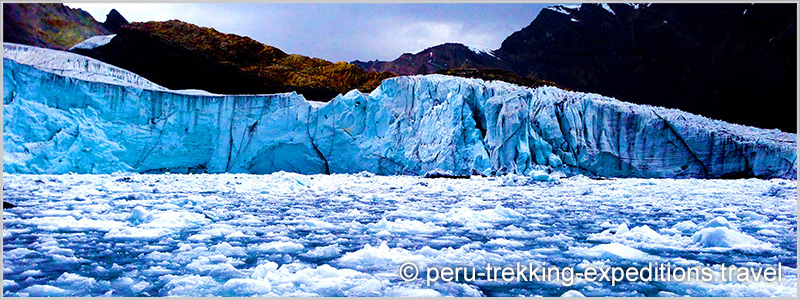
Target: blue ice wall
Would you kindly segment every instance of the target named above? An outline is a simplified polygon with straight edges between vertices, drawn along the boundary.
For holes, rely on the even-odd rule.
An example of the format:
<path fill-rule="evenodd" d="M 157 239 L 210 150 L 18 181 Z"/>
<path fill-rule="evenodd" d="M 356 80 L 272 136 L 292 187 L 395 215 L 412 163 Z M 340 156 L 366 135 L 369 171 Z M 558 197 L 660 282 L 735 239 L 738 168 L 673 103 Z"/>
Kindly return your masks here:
<path fill-rule="evenodd" d="M 552 87 L 529 89 L 505 83 L 436 75 L 390 78 L 369 95 L 353 91 L 324 104 L 309 102 L 295 93 L 267 95 L 217 95 L 199 91 L 170 91 L 127 71 L 72 53 L 5 43 L 3 64 L 4 172 L 13 173 L 210 172 L 269 173 L 281 170 L 302 173 L 350 173 L 367 171 L 378 174 L 421 174 L 437 168 L 459 174 L 528 173 L 535 168 L 610 177 L 666 177 L 670 178 L 763 177 L 796 178 L 796 134 L 726 123 L 671 109 L 630 104 L 599 95 L 565 91 Z"/>

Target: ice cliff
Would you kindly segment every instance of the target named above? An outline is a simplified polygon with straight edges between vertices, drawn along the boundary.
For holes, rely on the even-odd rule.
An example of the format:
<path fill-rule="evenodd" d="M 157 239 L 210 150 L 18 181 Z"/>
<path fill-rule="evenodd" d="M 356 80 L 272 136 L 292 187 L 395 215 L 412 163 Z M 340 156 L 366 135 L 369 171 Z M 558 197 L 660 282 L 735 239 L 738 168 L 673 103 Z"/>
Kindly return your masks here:
<path fill-rule="evenodd" d="M 422 174 L 435 168 L 458 174 L 526 174 L 537 168 L 610 177 L 668 177 L 672 178 L 773 177 L 796 179 L 796 134 L 736 125 L 670 109 L 631 104 L 598 95 L 564 91 L 553 87 L 530 89 L 504 83 L 435 75 L 390 78 L 368 95 L 354 90 L 323 105 L 314 105 L 295 93 L 263 95 L 218 95 L 197 91 L 170 91 L 132 73 L 79 55 L 59 51 L 5 43 L 3 64 L 4 172 L 16 173 L 203 172 L 268 173 L 282 170 L 301 173 L 349 173 L 367 171 L 378 174 Z"/>

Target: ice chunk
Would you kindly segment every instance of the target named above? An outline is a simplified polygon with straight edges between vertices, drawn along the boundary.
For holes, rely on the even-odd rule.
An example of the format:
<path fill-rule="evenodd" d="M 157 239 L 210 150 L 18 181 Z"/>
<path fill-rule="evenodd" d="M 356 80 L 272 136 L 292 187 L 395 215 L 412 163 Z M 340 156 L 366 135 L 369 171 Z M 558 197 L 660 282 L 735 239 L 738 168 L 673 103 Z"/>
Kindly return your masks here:
<path fill-rule="evenodd" d="M 760 230 L 755 233 L 759 235 L 770 236 L 774 236 L 776 237 L 781 235 L 779 234 L 773 230 L 769 229 L 762 229 Z"/>
<path fill-rule="evenodd" d="M 615 237 L 622 238 L 631 239 L 639 241 L 656 242 L 662 242 L 666 239 L 657 232 L 652 229 L 647 225 L 642 225 L 634 228 L 627 231 L 619 232 L 615 233 Z"/>
<path fill-rule="evenodd" d="M 38 284 L 27 287 L 23 289 L 19 292 L 21 295 L 25 295 L 29 297 L 61 297 L 70 296 L 70 291 L 66 290 L 56 287 L 49 285 L 40 285 Z"/>
<path fill-rule="evenodd" d="M 392 297 L 443 297 L 440 293 L 435 290 L 431 289 L 414 289 L 402 287 L 391 291 L 385 296 Z"/>
<path fill-rule="evenodd" d="M 493 223 L 508 223 L 516 220 L 525 219 L 525 216 L 518 212 L 512 209 L 504 207 L 499 204 L 493 209 L 491 209 L 476 211 L 464 206 L 451 209 L 446 213 L 442 213 L 436 214 L 436 218 L 450 222 L 464 224 L 473 227 L 489 227 Z"/>
<path fill-rule="evenodd" d="M 761 214 L 751 211 L 744 211 L 737 214 L 737 215 L 742 218 L 752 220 L 758 220 L 765 221 L 769 220 L 769 218 Z"/>
<path fill-rule="evenodd" d="M 746 248 L 754 246 L 766 246 L 767 243 L 758 240 L 748 235 L 723 226 L 724 227 L 706 227 L 693 234 L 691 238 L 697 244 L 703 247 L 741 248 Z"/>
<path fill-rule="evenodd" d="M 337 228 L 332 224 L 328 222 L 322 220 L 316 219 L 305 219 L 302 220 L 291 222 L 296 224 L 297 228 L 304 230 L 312 231 L 323 230 L 329 230 Z"/>
<path fill-rule="evenodd" d="M 553 179 L 549 174 L 543 171 L 539 170 L 534 170 L 530 172 L 529 176 L 530 176 L 532 180 L 537 181 L 552 181 Z"/>
<path fill-rule="evenodd" d="M 627 233 L 629 230 L 629 228 L 626 223 L 621 223 L 616 229 L 615 235 L 621 235 Z"/>
<path fill-rule="evenodd" d="M 511 240 L 506 239 L 502 238 L 497 238 L 499 239 L 493 239 L 487 242 L 486 245 L 488 246 L 501 247 L 516 248 L 524 246 L 522 242 Z"/>
<path fill-rule="evenodd" d="M 297 253 L 304 250 L 304 246 L 301 244 L 289 241 L 276 241 L 272 242 L 260 244 L 254 248 L 256 251 L 268 253 Z"/>
<path fill-rule="evenodd" d="M 86 277 L 76 274 L 66 272 L 59 276 L 53 283 L 54 285 L 74 291 L 91 290 L 97 283 L 95 279 Z"/>
<path fill-rule="evenodd" d="M 132 209 L 130 214 L 127 220 L 135 224 L 140 224 L 152 220 L 152 215 L 144 208 L 140 206 L 137 206 L 133 209 Z"/>
<path fill-rule="evenodd" d="M 40 277 L 44 275 L 44 274 L 41 270 L 33 269 L 28 269 L 19 274 L 24 277 Z"/>
<path fill-rule="evenodd" d="M 341 247 L 337 244 L 320 247 L 315 248 L 301 255 L 302 256 L 310 258 L 319 259 L 334 258 L 340 255 L 342 251 Z"/>
<path fill-rule="evenodd" d="M 245 278 L 234 278 L 225 282 L 221 288 L 221 295 L 231 297 L 254 296 L 267 296 L 272 288 L 270 281 L 249 279 Z"/>
<path fill-rule="evenodd" d="M 306 176 L 300 174 L 289 172 L 280 171 L 272 174 L 273 178 L 287 182 L 297 186 L 304 187 L 311 185 L 311 180 Z"/>
<path fill-rule="evenodd" d="M 697 224 L 691 221 L 683 221 L 673 226 L 673 228 L 680 232 L 684 234 L 689 234 L 695 232 L 698 228 Z"/>
<path fill-rule="evenodd" d="M 364 248 L 354 252 L 347 253 L 336 260 L 338 264 L 362 271 L 371 270 L 381 270 L 385 268 L 395 268 L 400 266 L 403 262 L 410 261 L 423 261 L 424 256 L 412 254 L 407 250 L 400 248 L 390 248 L 386 242 L 381 242 L 380 246 L 374 247 L 368 244 L 364 246 Z"/>
<path fill-rule="evenodd" d="M 570 252 L 574 252 L 582 256 L 611 260 L 627 260 L 642 261 L 651 260 L 653 256 L 636 249 L 624 245 L 619 243 L 611 243 L 609 244 L 604 244 L 595 246 L 591 248 L 578 248 L 570 247 Z"/>
<path fill-rule="evenodd" d="M 8 289 L 13 287 L 17 287 L 18 285 L 15 281 L 6 279 L 3 279 L 3 290 L 8 290 Z"/>
<path fill-rule="evenodd" d="M 15 248 L 17 249 L 12 249 L 7 251 L 3 251 L 3 258 L 6 259 L 19 259 L 25 257 L 34 253 L 36 253 L 36 251 L 25 248 Z"/>
<path fill-rule="evenodd" d="M 187 238 L 189 241 L 198 242 L 204 241 L 208 240 L 212 238 L 212 236 L 208 234 L 196 234 L 192 235 Z"/>
<path fill-rule="evenodd" d="M 702 226 L 700 227 L 703 228 L 708 228 L 725 227 L 731 229 L 735 229 L 735 227 L 725 218 L 721 216 L 718 216 L 708 222 Z"/>
<path fill-rule="evenodd" d="M 377 279 L 370 275 L 349 269 L 338 269 L 326 264 L 312 267 L 302 264 L 293 263 L 280 266 L 272 262 L 267 262 L 257 266 L 248 280 L 229 280 L 223 287 L 224 294 L 245 295 L 271 295 L 294 296 L 367 296 L 384 295 L 390 281 L 383 279 Z"/>
<path fill-rule="evenodd" d="M 574 290 L 569 290 L 561 295 L 561 297 L 585 297 L 583 294 L 578 291 Z"/>
<path fill-rule="evenodd" d="M 210 296 L 214 294 L 212 293 L 222 285 L 215 281 L 212 277 L 195 275 L 184 275 L 180 276 L 172 275 L 164 275 L 159 278 L 167 283 L 162 287 L 166 291 L 166 295 L 177 296 L 196 296 L 194 297 Z"/>
<path fill-rule="evenodd" d="M 245 249 L 243 247 L 233 246 L 227 242 L 223 242 L 219 244 L 211 247 L 212 250 L 222 254 L 229 257 L 242 257 L 247 256 Z"/>
<path fill-rule="evenodd" d="M 431 234 L 445 230 L 445 228 L 436 225 L 431 222 L 422 222 L 414 220 L 407 220 L 399 219 L 392 221 L 387 221 L 385 217 L 376 223 L 366 225 L 367 232 L 379 232 L 384 230 L 391 233 L 407 235 L 412 234 Z"/>
<path fill-rule="evenodd" d="M 207 274 L 212 277 L 217 279 L 226 280 L 234 278 L 241 278 L 246 276 L 243 273 L 234 267 L 229 263 L 221 263 L 213 266 Z"/>
<path fill-rule="evenodd" d="M 125 223 L 119 221 L 94 219 L 84 217 L 76 220 L 73 216 L 55 217 L 46 216 L 48 217 L 35 217 L 24 221 L 24 223 L 37 226 L 40 229 L 52 231 L 75 231 L 94 230 L 103 231 L 116 230 L 125 226 Z"/>

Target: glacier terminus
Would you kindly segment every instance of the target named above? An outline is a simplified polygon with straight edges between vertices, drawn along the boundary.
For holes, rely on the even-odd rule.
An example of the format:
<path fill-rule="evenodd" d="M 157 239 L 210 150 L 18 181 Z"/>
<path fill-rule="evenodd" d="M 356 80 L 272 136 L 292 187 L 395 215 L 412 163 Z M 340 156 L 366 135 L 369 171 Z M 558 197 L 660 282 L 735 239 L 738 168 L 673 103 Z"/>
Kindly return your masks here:
<path fill-rule="evenodd" d="M 510 84 L 437 75 L 399 77 L 386 80 L 369 95 L 355 90 L 323 104 L 308 101 L 296 93 L 260 95 L 217 95 L 195 90 L 168 90 L 130 72 L 77 54 L 4 42 L 4 172 L 44 174 L 133 172 L 140 173 L 238 173 L 265 174 L 282 171 L 310 174 L 356 173 L 365 171 L 381 175 L 421 175 L 434 169 L 462 175 L 489 175 L 545 173 L 613 177 L 668 178 L 797 178 L 796 134 L 737 125 L 671 109 L 632 104 L 594 94 L 565 91 L 551 86 L 532 89 Z"/>

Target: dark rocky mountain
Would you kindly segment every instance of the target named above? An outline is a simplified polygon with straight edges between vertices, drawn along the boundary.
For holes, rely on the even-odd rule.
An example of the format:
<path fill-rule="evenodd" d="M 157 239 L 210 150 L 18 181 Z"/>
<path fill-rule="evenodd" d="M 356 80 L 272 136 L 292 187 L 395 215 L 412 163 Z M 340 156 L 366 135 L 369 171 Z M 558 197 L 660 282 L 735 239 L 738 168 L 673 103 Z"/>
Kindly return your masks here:
<path fill-rule="evenodd" d="M 106 21 L 102 24 L 107 28 L 113 32 L 118 32 L 121 26 L 129 24 L 129 23 L 116 9 L 112 9 L 106 16 Z"/>
<path fill-rule="evenodd" d="M 87 12 L 80 9 L 72 9 L 59 3 L 3 3 L 3 41 L 49 48 L 65 50 L 90 37 L 98 35 L 110 35 L 113 30 L 98 22 Z"/>
<path fill-rule="evenodd" d="M 389 72 L 399 75 L 428 74 L 444 69 L 464 68 L 483 69 L 496 69 L 504 67 L 500 60 L 497 59 L 491 51 L 474 50 L 462 44 L 456 43 L 447 43 L 425 49 L 415 54 L 405 53 L 398 58 L 392 61 L 379 61 L 377 60 L 364 62 L 356 60 L 351 63 L 365 70 L 375 72 Z"/>
<path fill-rule="evenodd" d="M 796 21 L 797 6 L 793 4 L 663 4 L 641 5 L 615 4 L 583 4 L 578 7 L 557 6 L 542 10 L 531 24 L 508 37 L 496 53 L 512 70 L 522 75 L 546 79 L 577 90 L 612 96 L 624 101 L 675 108 L 730 122 L 766 128 L 777 128 L 789 132 L 796 132 L 796 55 Z"/>
<path fill-rule="evenodd" d="M 180 21 L 175 20 L 164 22 L 133 23 L 121 26 L 116 36 L 107 44 L 91 49 L 75 49 L 71 51 L 109 63 L 131 71 L 170 89 L 200 89 L 215 93 L 228 94 L 253 94 L 297 91 L 308 99 L 326 101 L 341 93 L 356 89 L 367 92 L 377 87 L 383 79 L 392 77 L 392 74 L 367 72 L 354 65 L 343 62 L 334 63 L 320 59 L 286 53 L 277 48 L 263 44 L 250 38 L 226 33 Z"/>
<path fill-rule="evenodd" d="M 477 77 L 479 73 L 471 70 L 503 69 L 515 72 L 527 80 L 546 80 L 574 90 L 598 93 L 629 102 L 675 108 L 730 122 L 764 128 L 776 128 L 788 132 L 796 132 L 796 56 L 796 4 L 589 4 L 579 5 L 553 6 L 545 9 L 526 27 L 510 35 L 492 55 L 478 54 L 459 44 L 446 44 L 432 47 L 416 54 L 405 54 L 393 61 L 352 62 L 367 70 L 386 71 L 401 75 L 433 73 L 445 69 L 468 69 L 464 71 L 444 70 L 455 76 Z"/>

